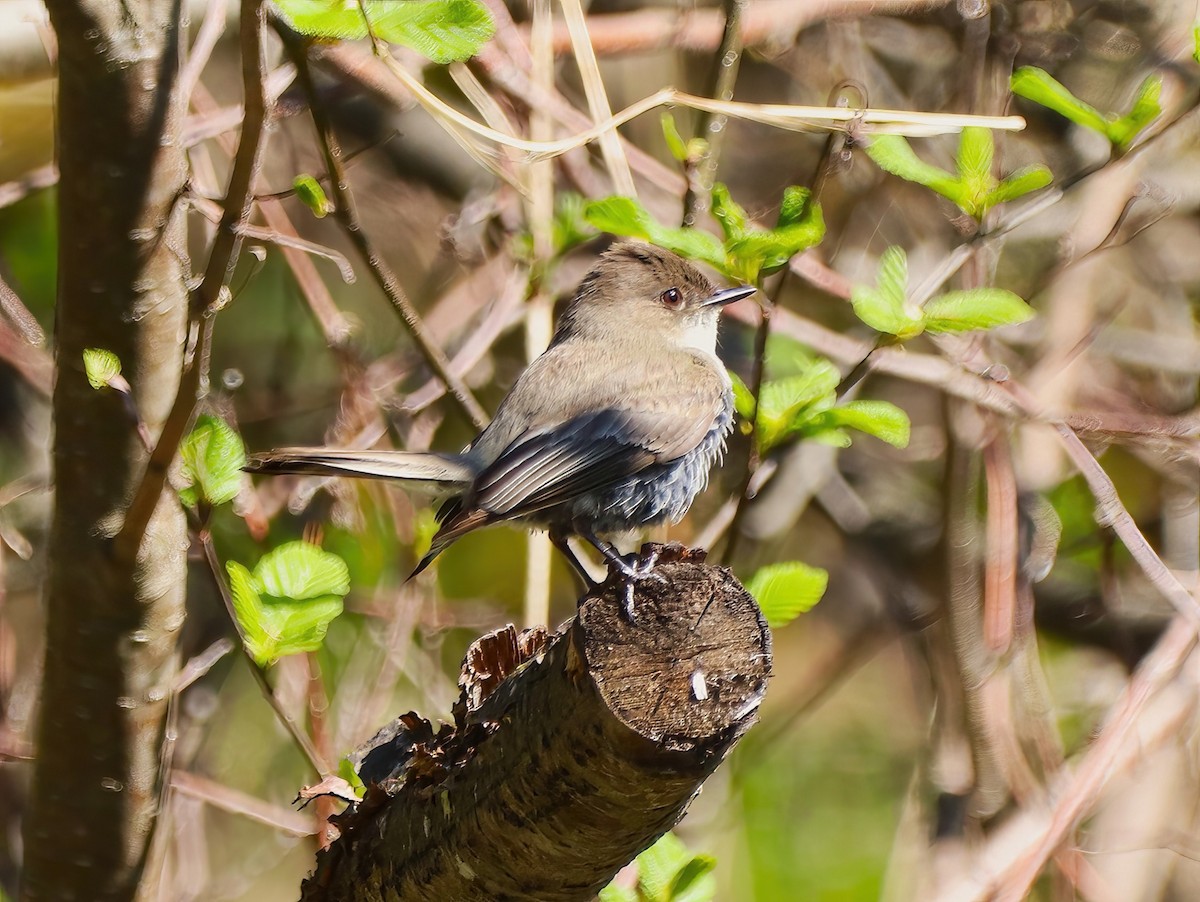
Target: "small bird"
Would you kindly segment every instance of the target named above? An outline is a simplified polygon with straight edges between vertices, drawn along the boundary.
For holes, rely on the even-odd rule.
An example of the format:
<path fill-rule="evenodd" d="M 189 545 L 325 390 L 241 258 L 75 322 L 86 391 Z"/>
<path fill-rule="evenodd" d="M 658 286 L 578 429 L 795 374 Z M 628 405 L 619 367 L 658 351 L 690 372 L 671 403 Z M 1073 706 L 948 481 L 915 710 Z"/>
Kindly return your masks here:
<path fill-rule="evenodd" d="M 624 615 L 632 621 L 633 583 L 651 573 L 654 561 L 623 558 L 608 538 L 636 529 L 681 519 L 707 483 L 710 469 L 721 456 L 735 413 L 730 379 L 715 353 L 719 312 L 724 305 L 753 295 L 755 287 L 741 286 L 719 290 L 693 265 L 673 253 L 646 243 L 626 241 L 613 245 L 584 278 L 560 317 L 550 347 L 525 369 L 499 407 L 492 422 L 459 454 L 316 448 L 283 448 L 253 457 L 246 469 L 261 473 L 296 473 L 390 479 L 430 483 L 450 494 L 438 513 L 439 529 L 413 575 L 424 569 L 441 551 L 468 532 L 501 521 L 515 521 L 548 530 L 551 539 L 589 584 L 592 580 L 567 542 L 574 535 L 594 546 L 624 581 Z"/>

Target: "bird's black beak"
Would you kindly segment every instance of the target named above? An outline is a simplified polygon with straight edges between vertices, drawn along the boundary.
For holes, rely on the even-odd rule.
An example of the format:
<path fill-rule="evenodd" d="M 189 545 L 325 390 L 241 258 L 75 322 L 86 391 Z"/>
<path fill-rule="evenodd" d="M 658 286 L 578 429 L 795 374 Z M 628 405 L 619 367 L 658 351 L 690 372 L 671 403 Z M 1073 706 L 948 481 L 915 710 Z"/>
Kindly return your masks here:
<path fill-rule="evenodd" d="M 754 286 L 744 285 L 718 291 L 703 302 L 701 306 L 705 307 L 716 306 L 724 306 L 751 296 L 757 290 Z"/>

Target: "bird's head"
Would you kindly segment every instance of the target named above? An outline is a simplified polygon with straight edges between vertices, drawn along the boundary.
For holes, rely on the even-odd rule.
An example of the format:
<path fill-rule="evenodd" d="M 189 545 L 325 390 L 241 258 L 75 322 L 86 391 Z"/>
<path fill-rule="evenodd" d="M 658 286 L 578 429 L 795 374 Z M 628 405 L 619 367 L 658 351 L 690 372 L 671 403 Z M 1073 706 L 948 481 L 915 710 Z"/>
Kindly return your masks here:
<path fill-rule="evenodd" d="M 560 317 L 555 339 L 580 338 L 610 343 L 663 341 L 671 345 L 696 348 L 711 353 L 715 350 L 718 317 L 722 306 L 752 295 L 755 290 L 751 285 L 718 290 L 699 269 L 676 254 L 643 242 L 624 241 L 614 245 L 602 255 L 596 266 L 582 281 L 577 292 Z"/>

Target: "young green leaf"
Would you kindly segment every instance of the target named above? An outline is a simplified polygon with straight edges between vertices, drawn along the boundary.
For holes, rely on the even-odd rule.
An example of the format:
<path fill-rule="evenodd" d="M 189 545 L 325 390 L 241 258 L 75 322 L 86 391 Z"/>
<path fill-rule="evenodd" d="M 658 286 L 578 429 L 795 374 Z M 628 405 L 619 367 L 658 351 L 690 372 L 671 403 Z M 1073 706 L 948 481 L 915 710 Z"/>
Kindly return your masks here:
<path fill-rule="evenodd" d="M 360 799 L 365 795 L 366 788 L 363 782 L 359 776 L 352 761 L 348 758 L 343 758 L 339 761 L 338 768 L 338 776 L 342 778 L 353 789 L 356 796 Z"/>
<path fill-rule="evenodd" d="M 897 448 L 906 448 L 910 440 L 911 424 L 909 417 L 902 409 L 888 402 L 873 400 L 854 400 L 821 413 L 823 424 L 832 427 L 847 427 L 873 436 Z"/>
<path fill-rule="evenodd" d="M 794 255 L 820 243 L 826 233 L 821 206 L 815 203 L 808 206 L 803 218 L 790 224 L 763 231 L 748 231 L 740 237 L 729 240 L 726 245 L 728 269 L 733 276 L 750 283 L 757 283 L 760 274 L 768 274 L 786 265 Z"/>
<path fill-rule="evenodd" d="M 768 623 L 773 628 L 782 627 L 799 615 L 811 609 L 823 596 L 828 584 L 828 574 L 825 570 L 797 562 L 784 562 L 761 567 L 746 584 L 747 590 L 754 596 Z"/>
<path fill-rule="evenodd" d="M 925 329 L 932 333 L 949 333 L 988 329 L 1000 326 L 1021 323 L 1031 319 L 1035 314 L 1026 302 L 1012 292 L 994 288 L 982 288 L 970 290 L 949 292 L 934 298 L 927 303 L 923 310 Z"/>
<path fill-rule="evenodd" d="M 692 857 L 676 874 L 669 888 L 667 898 L 674 902 L 707 902 L 715 897 L 716 885 L 710 874 L 716 867 L 716 858 L 706 854 L 700 854 Z"/>
<path fill-rule="evenodd" d="M 857 286 L 851 289 L 851 303 L 855 313 L 864 323 L 879 332 L 905 339 L 917 336 L 923 329 L 920 312 L 909 306 L 906 299 L 908 278 L 906 255 L 901 247 L 891 245 L 881 256 L 876 288 Z"/>
<path fill-rule="evenodd" d="M 964 128 L 961 134 L 956 163 L 964 197 L 970 208 L 965 211 L 978 217 L 987 210 L 980 209 L 983 201 L 997 183 L 991 171 L 994 155 L 993 135 L 989 129 L 969 126 Z"/>
<path fill-rule="evenodd" d="M 1052 182 L 1053 178 L 1051 171 L 1043 165 L 1035 164 L 1018 169 L 999 182 L 984 198 L 984 207 L 988 209 L 1002 203 L 1009 202 L 1048 185 Z"/>
<path fill-rule="evenodd" d="M 594 232 L 584 218 L 585 201 L 583 197 L 575 192 L 565 191 L 557 193 L 555 201 L 555 211 L 552 227 L 552 240 L 555 254 L 560 255 L 581 243 L 594 237 Z"/>
<path fill-rule="evenodd" d="M 713 185 L 711 194 L 712 204 L 711 208 L 713 216 L 717 219 L 721 226 L 727 242 L 740 238 L 747 233 L 747 216 L 745 210 L 733 200 L 727 186 L 723 183 L 718 182 Z"/>
<path fill-rule="evenodd" d="M 636 859 L 638 868 L 638 887 L 640 895 L 647 900 L 669 900 L 669 892 L 672 882 L 679 871 L 689 860 L 690 854 L 684 843 L 672 833 L 667 832 L 655 844 L 641 853 Z"/>
<path fill-rule="evenodd" d="M 83 351 L 83 359 L 85 370 L 85 375 L 91 387 L 96 390 L 109 386 L 110 381 L 121 375 L 121 362 L 115 353 L 104 349 L 94 348 L 88 348 Z"/>
<path fill-rule="evenodd" d="M 241 470 L 247 461 L 241 437 L 222 419 L 206 414 L 199 417 L 194 428 L 180 444 L 181 476 L 187 487 L 180 490 L 180 497 L 186 505 L 193 506 L 202 500 L 212 505 L 222 504 L 233 499 L 238 493 L 241 483 Z"/>
<path fill-rule="evenodd" d="M 807 188 L 793 185 L 785 188 L 781 201 L 780 209 L 775 228 L 781 228 L 802 223 L 809 214 L 809 200 L 812 192 Z"/>
<path fill-rule="evenodd" d="M 598 895 L 599 902 L 641 902 L 636 890 L 624 887 L 613 882 L 601 890 Z"/>
<path fill-rule="evenodd" d="M 252 574 L 238 562 L 230 561 L 226 565 L 230 578 L 234 610 L 244 636 L 247 650 L 256 662 L 264 667 L 287 655 L 316 650 L 322 643 L 330 622 L 343 612 L 342 598 L 349 590 L 349 577 L 345 563 L 337 556 L 304 542 L 292 542 L 281 546 L 264 556 Z"/>
<path fill-rule="evenodd" d="M 309 543 L 303 541 L 286 543 L 265 554 L 253 571 L 260 592 L 275 599 L 306 601 L 335 595 L 341 597 L 350 591 L 349 569 L 340 557 Z"/>
<path fill-rule="evenodd" d="M 1067 88 L 1042 69 L 1026 65 L 1013 73 L 1010 84 L 1013 93 L 1054 111 L 1075 123 L 1107 136 L 1109 122 L 1098 110 L 1074 96 Z"/>
<path fill-rule="evenodd" d="M 333 206 L 326 195 L 322 186 L 312 175 L 302 174 L 295 177 L 293 184 L 293 189 L 297 197 L 313 214 L 317 218 L 323 218 L 333 211 Z"/>
<path fill-rule="evenodd" d="M 963 184 L 959 178 L 940 168 L 924 162 L 918 157 L 904 138 L 896 135 L 875 135 L 866 149 L 869 156 L 883 170 L 911 182 L 923 185 L 961 206 L 965 200 Z"/>
<path fill-rule="evenodd" d="M 661 115 L 660 120 L 663 135 L 668 148 L 673 157 L 680 163 L 685 163 L 688 159 L 688 147 L 678 130 L 673 114 L 664 111 Z"/>
<path fill-rule="evenodd" d="M 756 439 L 760 453 L 765 454 L 785 440 L 802 429 L 811 417 L 834 404 L 836 387 L 841 378 L 838 370 L 828 360 L 820 359 L 801 375 L 765 382 L 760 393 L 760 407 L 756 422 Z"/>
<path fill-rule="evenodd" d="M 421 2 L 395 2 L 391 0 L 366 0 L 362 3 L 347 3 L 342 0 L 276 0 L 276 5 L 290 26 L 300 33 L 328 40 L 355 40 L 372 34 L 382 40 L 410 47 L 436 63 L 446 63 L 468 59 L 494 34 L 495 26 L 489 11 L 479 0 L 425 0 Z"/>
<path fill-rule="evenodd" d="M 748 421 L 754 421 L 755 399 L 750 389 L 738 375 L 732 371 L 727 371 L 731 383 L 735 409 L 739 416 Z"/>
<path fill-rule="evenodd" d="M 589 203 L 584 210 L 584 217 L 594 228 L 617 235 L 642 239 L 686 257 L 707 263 L 721 271 L 726 271 L 725 251 L 718 239 L 709 233 L 698 229 L 687 229 L 662 225 L 636 200 L 622 196 L 614 196 Z"/>
<path fill-rule="evenodd" d="M 1162 113 L 1160 99 L 1163 78 L 1157 75 L 1150 75 L 1142 84 L 1129 113 L 1111 122 L 1108 127 L 1107 134 L 1111 142 L 1124 150 L 1140 132 Z"/>

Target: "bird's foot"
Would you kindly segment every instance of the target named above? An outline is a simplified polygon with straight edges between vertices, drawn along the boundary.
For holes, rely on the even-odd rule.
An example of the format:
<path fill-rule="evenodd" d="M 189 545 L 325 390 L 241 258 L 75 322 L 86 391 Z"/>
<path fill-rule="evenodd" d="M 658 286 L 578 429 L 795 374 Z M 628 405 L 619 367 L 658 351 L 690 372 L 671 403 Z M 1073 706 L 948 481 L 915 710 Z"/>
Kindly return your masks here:
<path fill-rule="evenodd" d="M 621 615 L 631 625 L 636 625 L 637 620 L 634 608 L 634 597 L 636 584 L 647 579 L 664 580 L 662 576 L 653 572 L 659 557 L 659 548 L 653 548 L 647 553 L 633 553 L 611 559 L 610 564 L 617 572 L 618 581 L 621 591 Z"/>

